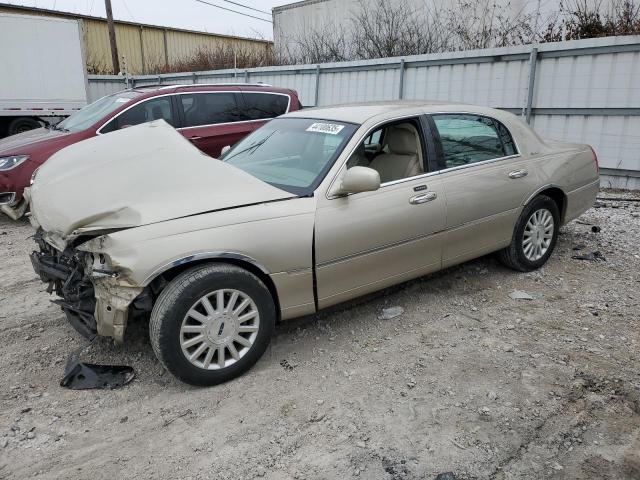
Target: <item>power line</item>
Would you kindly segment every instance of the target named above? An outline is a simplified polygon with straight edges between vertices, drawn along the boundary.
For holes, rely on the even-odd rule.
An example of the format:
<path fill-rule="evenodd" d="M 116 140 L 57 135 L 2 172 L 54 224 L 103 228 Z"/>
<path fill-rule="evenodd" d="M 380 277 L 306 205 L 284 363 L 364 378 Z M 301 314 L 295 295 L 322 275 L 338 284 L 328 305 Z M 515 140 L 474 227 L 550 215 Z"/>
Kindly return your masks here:
<path fill-rule="evenodd" d="M 220 9 L 231 12 L 248 17 L 263 21 L 269 23 L 274 23 L 272 21 L 252 15 L 234 10 L 229 8 L 224 7 L 214 4 L 208 2 L 204 0 L 194 0 L 197 2 L 211 6 Z"/>
<path fill-rule="evenodd" d="M 233 4 L 249 10 L 251 10 L 265 14 L 271 16 L 271 13 L 248 6 L 241 3 L 236 2 L 229 0 L 220 0 L 228 3 Z"/>

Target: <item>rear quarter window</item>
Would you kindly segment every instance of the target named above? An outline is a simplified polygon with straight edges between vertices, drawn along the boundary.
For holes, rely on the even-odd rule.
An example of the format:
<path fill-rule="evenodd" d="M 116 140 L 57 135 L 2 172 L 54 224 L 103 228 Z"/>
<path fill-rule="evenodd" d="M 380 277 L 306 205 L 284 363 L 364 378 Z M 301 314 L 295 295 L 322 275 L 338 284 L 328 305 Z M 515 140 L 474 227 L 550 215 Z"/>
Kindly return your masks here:
<path fill-rule="evenodd" d="M 290 99 L 288 95 L 271 93 L 249 92 L 242 92 L 246 109 L 245 114 L 248 120 L 254 120 L 274 118 L 283 114 L 287 113 Z"/>

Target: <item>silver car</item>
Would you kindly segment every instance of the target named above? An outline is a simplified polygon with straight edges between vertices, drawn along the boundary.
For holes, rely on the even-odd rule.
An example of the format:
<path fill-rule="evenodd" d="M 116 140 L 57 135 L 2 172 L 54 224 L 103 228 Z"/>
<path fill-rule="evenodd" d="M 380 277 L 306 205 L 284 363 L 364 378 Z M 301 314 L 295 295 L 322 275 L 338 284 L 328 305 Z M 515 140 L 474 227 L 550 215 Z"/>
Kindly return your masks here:
<path fill-rule="evenodd" d="M 38 172 L 30 192 L 38 249 L 32 255 L 33 268 L 50 287 L 74 327 L 86 336 L 101 335 L 123 342 L 129 318 L 148 318 L 152 346 L 161 363 L 180 380 L 197 385 L 212 385 L 232 379 L 249 369 L 266 350 L 276 322 L 314 313 L 323 308 L 493 252 L 505 265 L 523 272 L 541 267 L 553 252 L 560 226 L 580 215 L 593 204 L 599 185 L 597 158 L 590 146 L 542 141 L 521 119 L 503 111 L 468 105 L 418 102 L 395 102 L 308 109 L 274 119 L 225 152 L 220 162 L 203 155 L 161 120 L 74 144 L 53 156 Z"/>

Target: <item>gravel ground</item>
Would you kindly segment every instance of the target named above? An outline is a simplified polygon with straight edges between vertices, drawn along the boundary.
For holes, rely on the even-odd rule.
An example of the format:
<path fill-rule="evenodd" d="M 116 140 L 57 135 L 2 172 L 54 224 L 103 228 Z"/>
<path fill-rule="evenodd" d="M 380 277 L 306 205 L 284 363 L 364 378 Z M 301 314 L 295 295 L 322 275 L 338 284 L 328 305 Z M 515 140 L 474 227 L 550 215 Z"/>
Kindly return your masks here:
<path fill-rule="evenodd" d="M 281 324 L 266 355 L 247 375 L 219 387 L 200 389 L 183 385 L 164 372 L 151 351 L 146 324 L 132 324 L 124 348 L 100 339 L 83 355 L 86 361 L 133 365 L 139 375 L 128 387 L 110 391 L 69 391 L 58 386 L 68 354 L 83 344 L 33 274 L 27 254 L 33 249 L 29 224 L 0 218 L 0 344 L 0 478 L 39 478 L 318 479 L 433 479 L 442 472 L 453 472 L 458 479 L 605 479 L 640 478 L 640 202 L 603 201 L 563 229 L 556 251 L 545 268 L 527 275 L 506 270 L 489 256 L 388 290 L 316 316 Z M 384 307 L 403 307 L 402 315 L 387 320 L 378 318 Z M 607 260 L 581 261 L 570 257 L 598 250 Z M 517 290 L 530 294 L 532 300 L 514 300 L 508 295 Z M 592 233 L 591 225 L 601 226 L 601 233 Z M 631 194 L 602 192 L 617 197 Z"/>

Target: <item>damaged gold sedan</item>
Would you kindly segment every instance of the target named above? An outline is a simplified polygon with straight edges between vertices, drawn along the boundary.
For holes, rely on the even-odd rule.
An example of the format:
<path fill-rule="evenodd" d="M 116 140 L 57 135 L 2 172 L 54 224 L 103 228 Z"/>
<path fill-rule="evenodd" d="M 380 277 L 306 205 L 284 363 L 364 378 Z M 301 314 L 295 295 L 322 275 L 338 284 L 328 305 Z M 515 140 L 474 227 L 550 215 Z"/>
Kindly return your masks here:
<path fill-rule="evenodd" d="M 149 320 L 152 347 L 163 365 L 181 380 L 195 385 L 212 385 L 232 379 L 249 369 L 265 351 L 277 321 L 310 314 L 334 304 L 492 252 L 511 268 L 526 272 L 544 265 L 552 253 L 560 226 L 588 209 L 594 201 L 599 182 L 596 155 L 588 145 L 544 142 L 514 115 L 487 108 L 449 104 L 396 102 L 304 110 L 276 118 L 244 139 L 216 161 L 200 153 L 163 121 L 148 123 L 72 145 L 55 155 L 38 171 L 30 191 L 33 224 L 38 227 L 32 264 L 76 329 L 85 336 L 103 335 L 123 342 L 128 321 L 135 316 Z"/>

